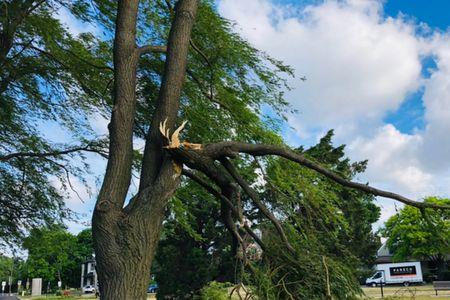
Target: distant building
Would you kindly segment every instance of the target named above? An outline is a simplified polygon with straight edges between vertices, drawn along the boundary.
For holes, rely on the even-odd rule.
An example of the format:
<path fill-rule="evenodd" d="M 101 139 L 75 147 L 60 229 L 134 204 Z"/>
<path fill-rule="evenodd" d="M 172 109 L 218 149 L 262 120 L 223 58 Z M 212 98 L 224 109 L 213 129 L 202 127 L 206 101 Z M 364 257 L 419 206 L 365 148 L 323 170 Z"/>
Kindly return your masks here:
<path fill-rule="evenodd" d="M 81 264 L 81 281 L 80 286 L 82 289 L 87 286 L 93 286 L 97 291 L 98 289 L 97 278 L 95 257 L 94 256 L 92 257 Z"/>
<path fill-rule="evenodd" d="M 389 249 L 387 245 L 387 241 L 382 244 L 382 246 L 378 249 L 377 253 L 377 257 L 375 263 L 378 264 L 391 263 L 395 262 L 393 259 L 393 254 Z M 422 270 L 424 274 L 431 274 L 431 276 L 435 276 L 436 277 L 438 272 L 438 268 L 436 264 L 437 263 L 433 261 L 428 259 L 423 259 L 421 260 L 417 259 L 412 258 L 405 260 L 408 261 L 420 261 Z M 447 260 L 450 260 L 450 257 L 447 257 Z"/>

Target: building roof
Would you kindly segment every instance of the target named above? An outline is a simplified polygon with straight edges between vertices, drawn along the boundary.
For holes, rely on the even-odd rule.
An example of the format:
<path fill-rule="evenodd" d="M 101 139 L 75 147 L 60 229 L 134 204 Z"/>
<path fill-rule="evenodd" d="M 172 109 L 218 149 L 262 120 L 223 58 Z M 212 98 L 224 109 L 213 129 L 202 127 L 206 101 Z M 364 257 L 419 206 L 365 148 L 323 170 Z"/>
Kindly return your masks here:
<path fill-rule="evenodd" d="M 387 246 L 387 242 L 384 242 L 378 250 L 377 253 L 377 257 L 389 256 L 393 256 L 393 254 L 392 254 Z"/>
<path fill-rule="evenodd" d="M 388 247 L 386 242 L 384 242 L 378 250 L 377 253 L 377 257 L 375 262 L 378 264 L 381 263 L 391 263 L 392 261 L 393 255 L 390 251 Z"/>

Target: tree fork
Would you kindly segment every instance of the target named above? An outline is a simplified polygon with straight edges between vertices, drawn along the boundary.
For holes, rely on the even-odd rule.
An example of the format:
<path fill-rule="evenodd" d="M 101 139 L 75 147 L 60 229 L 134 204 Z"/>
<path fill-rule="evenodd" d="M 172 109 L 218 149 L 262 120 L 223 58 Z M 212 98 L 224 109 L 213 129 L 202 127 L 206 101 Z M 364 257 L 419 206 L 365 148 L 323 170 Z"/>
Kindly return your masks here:
<path fill-rule="evenodd" d="M 108 300 L 146 300 L 146 290 L 150 275 L 150 269 L 158 242 L 166 205 L 179 183 L 180 171 L 170 157 L 163 153 L 161 137 L 150 131 L 146 143 L 146 155 L 144 156 L 140 190 L 130 203 L 124 208 L 125 200 L 131 180 L 133 131 L 136 100 L 136 75 L 139 58 L 149 47 L 139 48 L 136 44 L 136 29 L 139 0 L 119 1 L 114 42 L 114 79 L 113 108 L 111 122 L 108 127 L 110 132 L 109 158 L 103 182 L 94 211 L 92 223 L 101 298 Z M 167 56 L 163 79 L 153 123 L 165 118 L 169 118 L 169 126 L 173 126 L 178 108 L 178 104 L 184 79 L 189 41 L 198 4 L 196 0 L 180 0 L 177 4 L 177 8 L 170 32 L 167 48 Z"/>

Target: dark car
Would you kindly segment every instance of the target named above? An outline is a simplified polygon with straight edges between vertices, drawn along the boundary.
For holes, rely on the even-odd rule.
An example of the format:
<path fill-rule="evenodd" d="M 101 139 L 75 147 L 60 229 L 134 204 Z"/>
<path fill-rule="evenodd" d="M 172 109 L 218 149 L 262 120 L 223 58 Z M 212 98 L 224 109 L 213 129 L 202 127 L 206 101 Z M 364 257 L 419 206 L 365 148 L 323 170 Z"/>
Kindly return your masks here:
<path fill-rule="evenodd" d="M 156 283 L 152 283 L 154 284 L 151 284 L 148 288 L 147 292 L 150 293 L 156 293 L 158 289 L 158 285 Z"/>

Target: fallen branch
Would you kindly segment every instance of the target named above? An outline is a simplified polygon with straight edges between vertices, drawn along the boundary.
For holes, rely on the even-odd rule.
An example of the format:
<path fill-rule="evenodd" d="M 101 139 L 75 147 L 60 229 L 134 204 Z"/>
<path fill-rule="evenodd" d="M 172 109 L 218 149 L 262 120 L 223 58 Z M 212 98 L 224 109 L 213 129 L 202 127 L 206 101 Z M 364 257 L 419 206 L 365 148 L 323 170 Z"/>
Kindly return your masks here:
<path fill-rule="evenodd" d="M 363 191 L 373 195 L 393 199 L 408 205 L 420 208 L 450 209 L 450 205 L 441 205 L 433 203 L 429 203 L 416 201 L 395 193 L 375 188 L 365 184 L 350 181 L 331 171 L 317 163 L 304 157 L 304 156 L 289 149 L 274 145 L 258 144 L 252 144 L 237 142 L 222 142 L 218 143 L 204 145 L 203 154 L 218 160 L 223 157 L 228 157 L 235 158 L 241 153 L 257 156 L 276 155 L 297 163 L 305 167 L 313 170 L 319 173 L 343 186 Z"/>

